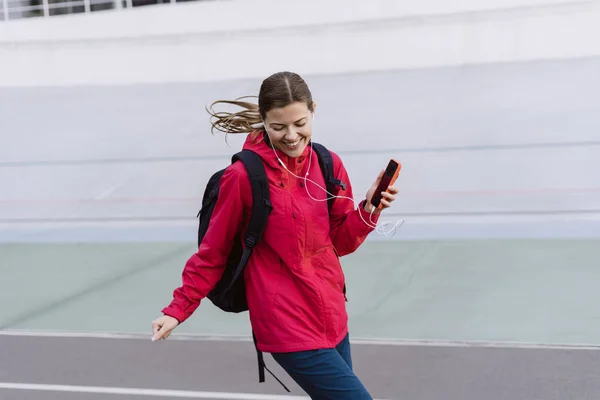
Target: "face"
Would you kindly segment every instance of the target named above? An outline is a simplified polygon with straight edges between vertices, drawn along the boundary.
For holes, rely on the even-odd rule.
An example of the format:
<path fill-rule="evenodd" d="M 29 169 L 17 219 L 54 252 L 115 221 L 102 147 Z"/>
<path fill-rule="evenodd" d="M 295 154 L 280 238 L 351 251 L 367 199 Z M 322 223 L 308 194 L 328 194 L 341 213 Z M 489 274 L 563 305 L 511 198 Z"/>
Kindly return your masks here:
<path fill-rule="evenodd" d="M 312 134 L 313 117 L 305 102 L 295 102 L 285 107 L 272 109 L 266 113 L 265 120 L 265 126 L 271 142 L 275 148 L 280 150 L 290 157 L 298 157 L 302 154 L 309 142 Z"/>

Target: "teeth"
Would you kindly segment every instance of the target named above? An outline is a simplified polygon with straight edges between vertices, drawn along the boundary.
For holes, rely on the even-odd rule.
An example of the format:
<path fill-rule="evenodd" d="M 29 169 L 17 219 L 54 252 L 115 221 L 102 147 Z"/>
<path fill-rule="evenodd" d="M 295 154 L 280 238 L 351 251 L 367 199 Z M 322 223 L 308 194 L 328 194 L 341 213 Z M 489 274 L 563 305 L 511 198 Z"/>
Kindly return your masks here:
<path fill-rule="evenodd" d="M 300 143 L 300 139 L 296 141 L 291 143 L 285 143 L 286 146 L 292 148 L 299 144 Z"/>

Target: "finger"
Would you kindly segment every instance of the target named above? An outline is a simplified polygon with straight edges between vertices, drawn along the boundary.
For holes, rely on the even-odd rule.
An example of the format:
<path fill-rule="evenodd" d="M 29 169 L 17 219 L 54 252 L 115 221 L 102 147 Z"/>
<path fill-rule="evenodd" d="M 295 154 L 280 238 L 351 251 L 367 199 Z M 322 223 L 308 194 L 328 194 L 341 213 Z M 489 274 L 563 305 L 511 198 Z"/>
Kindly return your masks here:
<path fill-rule="evenodd" d="M 391 207 L 391 203 L 388 201 L 384 199 L 383 200 L 382 198 L 381 203 L 383 206 L 383 208 L 387 208 Z"/>
<path fill-rule="evenodd" d="M 156 334 L 160 329 L 161 325 L 159 323 L 153 322 L 152 325 L 153 330 L 153 334 Z"/>
<path fill-rule="evenodd" d="M 163 334 L 163 340 L 166 340 L 172 333 L 175 328 L 175 325 L 171 325 L 167 328 L 165 328 L 165 332 Z"/>
<path fill-rule="evenodd" d="M 396 198 L 396 196 L 395 195 L 388 192 L 383 192 L 381 196 L 391 202 L 395 200 Z"/>
<path fill-rule="evenodd" d="M 399 191 L 398 190 L 395 186 L 391 186 L 389 187 L 388 188 L 388 192 L 395 195 L 396 193 L 397 195 Z"/>
<path fill-rule="evenodd" d="M 154 341 L 162 339 L 165 334 L 167 331 L 164 325 L 163 325 L 160 330 L 157 331 L 153 336 L 152 340 Z"/>

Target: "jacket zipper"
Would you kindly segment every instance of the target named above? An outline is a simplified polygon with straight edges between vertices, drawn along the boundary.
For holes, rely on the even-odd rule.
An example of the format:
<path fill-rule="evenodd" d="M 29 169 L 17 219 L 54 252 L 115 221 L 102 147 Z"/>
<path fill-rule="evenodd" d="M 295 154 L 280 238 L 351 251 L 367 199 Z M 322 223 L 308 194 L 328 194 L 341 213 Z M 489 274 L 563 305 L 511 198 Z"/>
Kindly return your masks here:
<path fill-rule="evenodd" d="M 298 237 L 297 222 L 298 215 L 294 210 L 294 200 L 290 190 L 290 185 L 285 185 L 281 180 L 281 187 L 285 188 L 289 195 L 290 203 L 290 207 L 293 219 L 293 224 L 295 236 Z M 327 315 L 327 311 L 323 297 L 321 292 L 319 289 L 318 293 L 321 304 L 322 313 L 323 319 L 322 321 L 324 329 L 324 338 L 327 343 L 329 343 L 328 332 L 328 327 L 327 323 L 328 319 Z M 305 239 L 304 242 L 307 243 L 307 236 L 309 235 L 308 228 L 306 222 L 306 217 L 304 216 Z M 300 251 L 303 257 L 307 250 L 301 248 Z"/>

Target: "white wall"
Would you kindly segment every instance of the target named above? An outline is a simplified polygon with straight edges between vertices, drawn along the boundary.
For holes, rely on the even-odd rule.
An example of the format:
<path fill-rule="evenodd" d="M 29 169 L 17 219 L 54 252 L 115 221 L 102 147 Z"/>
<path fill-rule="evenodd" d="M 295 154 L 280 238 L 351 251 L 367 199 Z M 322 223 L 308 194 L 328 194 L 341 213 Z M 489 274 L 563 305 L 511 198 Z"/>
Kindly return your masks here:
<path fill-rule="evenodd" d="M 359 200 L 391 156 L 404 163 L 398 184 L 402 191 L 393 209 L 386 213 L 385 220 L 407 220 L 395 239 L 478 237 L 600 237 L 600 57 L 579 60 L 487 65 L 307 78 L 318 105 L 313 138 L 342 155 Z M 231 137 L 229 148 L 221 135 L 211 136 L 204 106 L 212 101 L 256 93 L 261 82 L 257 78 L 232 82 L 49 88 L 2 88 L 0 99 L 0 240 L 150 240 L 191 240 L 198 224 L 195 218 L 206 182 L 212 173 L 228 164 L 231 154 L 239 149 L 243 137 Z"/>
<path fill-rule="evenodd" d="M 600 53 L 600 5 L 598 1 L 504 0 L 399 0 L 308 0 L 301 2 L 283 2 L 275 0 L 226 0 L 146 7 L 132 10 L 99 12 L 94 14 L 11 21 L 0 26 L 0 86 L 123 84 L 150 82 L 208 81 L 264 76 L 274 70 L 291 69 L 306 75 L 484 63 L 592 56 Z"/>

